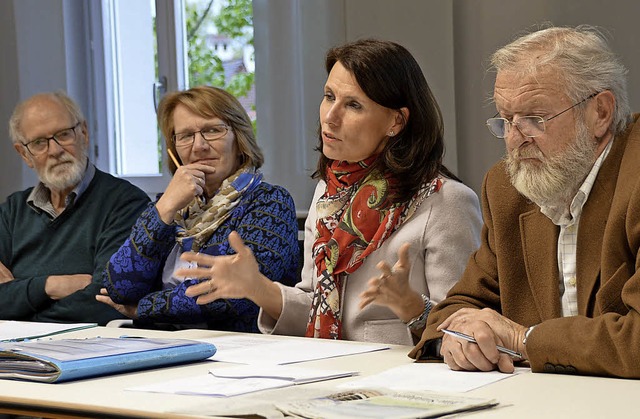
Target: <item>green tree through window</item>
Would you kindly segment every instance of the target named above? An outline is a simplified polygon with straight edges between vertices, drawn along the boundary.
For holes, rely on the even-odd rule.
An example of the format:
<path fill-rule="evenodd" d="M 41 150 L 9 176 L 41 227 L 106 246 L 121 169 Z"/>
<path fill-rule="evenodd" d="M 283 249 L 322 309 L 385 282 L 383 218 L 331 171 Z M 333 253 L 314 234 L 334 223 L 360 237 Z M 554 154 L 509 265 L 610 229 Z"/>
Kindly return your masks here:
<path fill-rule="evenodd" d="M 239 98 L 248 97 L 254 86 L 254 70 L 244 67 L 239 71 L 225 71 L 225 63 L 217 52 L 216 48 L 212 48 L 212 39 L 229 41 L 233 50 L 229 54 L 236 60 L 243 59 L 244 45 L 253 46 L 253 25 L 252 4 L 251 0 L 218 0 L 220 6 L 216 7 L 216 0 L 187 0 L 185 4 L 185 10 L 188 54 L 189 60 L 188 70 L 190 86 L 204 85 L 211 85 L 223 88 Z M 249 111 L 255 111 L 255 104 L 251 103 Z"/>

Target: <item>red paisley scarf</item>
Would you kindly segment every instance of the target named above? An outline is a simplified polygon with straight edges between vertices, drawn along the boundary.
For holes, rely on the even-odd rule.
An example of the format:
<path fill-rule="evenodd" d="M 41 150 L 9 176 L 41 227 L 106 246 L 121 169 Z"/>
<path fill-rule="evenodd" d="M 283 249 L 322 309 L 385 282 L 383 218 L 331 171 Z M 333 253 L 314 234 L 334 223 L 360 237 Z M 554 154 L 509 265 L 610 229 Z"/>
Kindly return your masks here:
<path fill-rule="evenodd" d="M 378 156 L 377 155 L 356 163 L 333 161 L 327 171 L 327 188 L 316 204 L 318 216 L 316 227 L 317 235 L 313 248 L 313 252 L 318 278 L 314 294 L 307 327 L 306 337 L 341 339 L 341 293 L 343 282 L 347 276 L 357 270 L 367 256 L 379 248 L 388 237 L 405 221 L 411 216 L 426 197 L 440 189 L 443 180 L 437 178 L 423 188 L 408 202 L 393 204 L 389 199 L 390 192 L 396 183 L 392 177 L 382 175 L 377 169 L 368 173 L 368 169 Z"/>

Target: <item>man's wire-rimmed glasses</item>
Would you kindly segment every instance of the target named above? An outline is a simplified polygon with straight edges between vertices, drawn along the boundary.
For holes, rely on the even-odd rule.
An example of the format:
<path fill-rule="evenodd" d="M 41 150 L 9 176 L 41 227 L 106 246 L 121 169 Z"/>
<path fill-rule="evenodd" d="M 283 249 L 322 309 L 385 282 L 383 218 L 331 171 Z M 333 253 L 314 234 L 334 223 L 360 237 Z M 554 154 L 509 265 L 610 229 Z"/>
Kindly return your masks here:
<path fill-rule="evenodd" d="M 49 147 L 49 142 L 52 140 L 62 147 L 74 144 L 76 140 L 76 128 L 81 124 L 78 122 L 73 126 L 59 131 L 50 137 L 40 138 L 35 139 L 26 143 L 22 143 L 33 156 L 37 156 L 46 153 Z"/>
<path fill-rule="evenodd" d="M 505 118 L 496 117 L 499 113 L 490 118 L 485 122 L 490 132 L 496 137 L 500 139 L 506 138 L 509 134 L 511 126 L 515 126 L 524 137 L 535 137 L 543 134 L 546 128 L 545 123 L 552 120 L 588 100 L 596 96 L 599 93 L 593 93 L 587 97 L 558 113 L 550 117 L 546 118 L 539 116 L 524 116 L 520 117 L 515 121 L 510 121 Z"/>
<path fill-rule="evenodd" d="M 230 128 L 230 127 L 224 124 L 215 124 L 217 125 L 210 126 L 198 131 L 173 134 L 173 141 L 176 147 L 191 147 L 195 140 L 195 135 L 199 133 L 202 137 L 202 138 L 208 142 L 219 139 L 225 136 Z"/>

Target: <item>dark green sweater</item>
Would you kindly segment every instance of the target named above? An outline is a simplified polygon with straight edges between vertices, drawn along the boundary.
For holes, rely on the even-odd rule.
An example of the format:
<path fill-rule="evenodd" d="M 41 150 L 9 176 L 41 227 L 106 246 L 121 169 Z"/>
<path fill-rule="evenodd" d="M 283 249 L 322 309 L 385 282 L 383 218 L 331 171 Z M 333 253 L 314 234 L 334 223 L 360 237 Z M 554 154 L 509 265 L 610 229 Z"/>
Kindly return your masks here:
<path fill-rule="evenodd" d="M 0 284 L 0 319 L 57 322 L 96 322 L 103 325 L 110 320 L 123 317 L 112 308 L 95 300 L 95 295 L 99 293 L 103 271 L 107 262 L 129 235 L 131 227 L 149 201 L 145 193 L 128 182 L 97 170 L 88 187 L 75 203 L 53 220 L 46 214 L 30 207 L 26 202 L 32 188 L 12 194 L 0 207 L 0 260 L 12 273 L 15 279 L 9 282 Z M 93 282 L 86 288 L 57 301 L 50 299 L 45 292 L 45 281 L 49 275 L 67 275 L 71 274 L 93 274 Z"/>

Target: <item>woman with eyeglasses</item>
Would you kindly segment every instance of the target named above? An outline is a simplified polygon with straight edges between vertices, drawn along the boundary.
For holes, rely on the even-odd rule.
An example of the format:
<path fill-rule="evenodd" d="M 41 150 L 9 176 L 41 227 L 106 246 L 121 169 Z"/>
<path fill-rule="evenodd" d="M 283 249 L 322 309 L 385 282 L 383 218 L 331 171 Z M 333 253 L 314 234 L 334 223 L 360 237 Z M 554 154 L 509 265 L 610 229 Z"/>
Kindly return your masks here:
<path fill-rule="evenodd" d="M 217 256 L 234 253 L 228 241 L 230 231 L 239 232 L 254 255 L 258 270 L 267 277 L 284 285 L 292 285 L 296 282 L 299 249 L 294 201 L 285 189 L 265 182 L 259 170 L 263 162 L 263 155 L 257 144 L 250 119 L 237 99 L 222 89 L 201 86 L 166 95 L 158 107 L 158 121 L 166 142 L 170 170 L 174 175 L 163 194 L 139 218 L 127 240 L 111 258 L 104 273 L 102 294 L 97 299 L 114 307 L 128 317 L 135 319 L 136 326 L 149 327 L 169 324 L 184 327 L 205 327 L 218 330 L 257 332 L 258 305 L 247 299 L 219 299 L 204 305 L 197 304 L 194 298 L 185 295 L 185 290 L 199 281 L 176 278 L 174 271 L 189 264 L 180 259 L 181 254 L 188 251 Z"/>
<path fill-rule="evenodd" d="M 319 180 L 306 223 L 302 280 L 294 287 L 277 284 L 261 273 L 242 233 L 234 232 L 229 238 L 238 254 L 232 256 L 214 257 L 189 252 L 181 256 L 187 261 L 198 263 L 198 267 L 179 270 L 176 275 L 206 279 L 186 291 L 204 305 L 219 298 L 248 297 L 262 308 L 258 322 L 262 332 L 269 333 L 410 345 L 419 338 L 431 307 L 441 301 L 462 273 L 470 254 L 478 247 L 481 222 L 477 196 L 442 165 L 444 150 L 443 125 L 440 110 L 419 66 L 409 51 L 396 43 L 376 40 L 362 40 L 329 50 L 325 62 L 328 75 L 320 105 L 318 150 L 320 154 L 315 178 Z"/>

